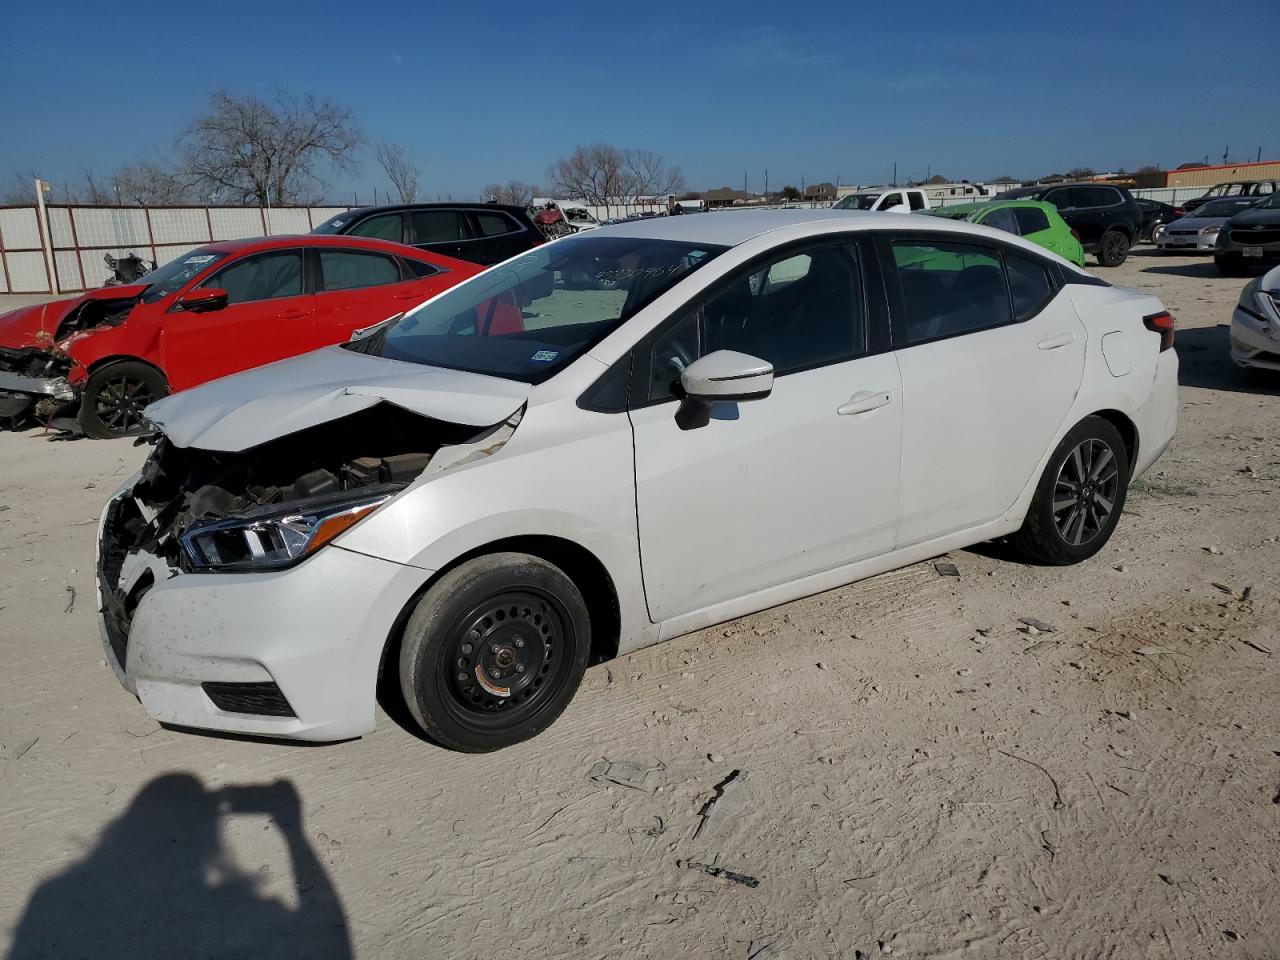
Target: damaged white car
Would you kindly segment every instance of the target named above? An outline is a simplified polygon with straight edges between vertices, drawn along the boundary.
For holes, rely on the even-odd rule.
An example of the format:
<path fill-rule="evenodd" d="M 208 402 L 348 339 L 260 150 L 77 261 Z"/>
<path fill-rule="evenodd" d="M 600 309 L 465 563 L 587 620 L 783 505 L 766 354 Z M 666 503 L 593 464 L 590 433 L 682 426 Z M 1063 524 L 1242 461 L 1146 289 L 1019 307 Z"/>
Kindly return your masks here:
<path fill-rule="evenodd" d="M 1177 415 L 1173 320 L 1155 297 L 1110 286 L 1018 237 L 966 223 L 816 210 L 643 220 L 550 243 L 496 267 L 347 343 L 188 390 L 147 409 L 160 432 L 149 460 L 104 509 L 98 558 L 102 634 L 110 664 L 152 717 L 173 725 L 313 740 L 338 740 L 373 730 L 380 678 L 436 742 L 464 751 L 496 750 L 542 731 L 568 706 L 588 663 L 980 541 L 1009 536 L 1026 557 L 1052 564 L 1079 562 L 1101 549 L 1119 521 L 1129 481 L 1150 466 L 1172 439 Z"/>
<path fill-rule="evenodd" d="M 1274 379 L 1280 376 L 1280 267 L 1276 267 L 1245 285 L 1230 322 L 1231 358 L 1236 365 L 1258 376 Z"/>

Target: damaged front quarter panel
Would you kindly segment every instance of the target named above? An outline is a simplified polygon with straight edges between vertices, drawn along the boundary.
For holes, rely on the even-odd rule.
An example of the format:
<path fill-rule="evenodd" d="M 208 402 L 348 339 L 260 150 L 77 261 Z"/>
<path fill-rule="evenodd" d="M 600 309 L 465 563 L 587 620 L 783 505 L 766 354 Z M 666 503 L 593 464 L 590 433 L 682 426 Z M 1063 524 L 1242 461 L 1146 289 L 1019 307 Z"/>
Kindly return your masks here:
<path fill-rule="evenodd" d="M 141 600 L 156 583 L 179 575 L 283 568 L 306 559 L 312 548 L 304 538 L 316 535 L 316 525 L 304 526 L 308 516 L 340 523 L 316 548 L 346 530 L 341 521 L 355 522 L 415 481 L 497 452 L 517 427 L 524 407 L 496 426 L 483 429 L 440 421 L 384 403 L 338 420 L 329 421 L 237 453 L 178 447 L 163 435 L 135 480 L 111 501 L 104 514 L 98 556 L 100 599 L 107 642 L 123 671 L 131 620 Z"/>

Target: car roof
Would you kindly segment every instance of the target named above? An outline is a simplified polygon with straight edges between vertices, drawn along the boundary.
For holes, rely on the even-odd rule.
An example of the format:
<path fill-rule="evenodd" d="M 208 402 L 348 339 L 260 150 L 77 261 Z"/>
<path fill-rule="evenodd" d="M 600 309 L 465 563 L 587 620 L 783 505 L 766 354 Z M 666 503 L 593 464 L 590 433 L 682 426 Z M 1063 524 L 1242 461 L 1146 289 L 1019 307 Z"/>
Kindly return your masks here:
<path fill-rule="evenodd" d="M 596 228 L 584 237 L 618 236 L 679 241 L 691 243 L 733 247 L 773 230 L 810 225 L 814 235 L 842 229 L 859 229 L 951 231 L 991 236 L 987 228 L 938 217 L 927 218 L 896 212 L 838 210 L 824 208 L 809 210 L 722 211 L 694 217 L 658 217 Z"/>
<path fill-rule="evenodd" d="M 355 208 L 346 211 L 345 216 L 353 218 L 365 216 L 374 213 L 382 213 L 440 209 L 495 209 L 510 213 L 527 214 L 526 207 L 518 205 L 495 203 L 478 201 L 436 202 L 389 204 Z M 344 214 L 335 214 L 336 217 Z"/>
<path fill-rule="evenodd" d="M 284 234 L 265 237 L 240 238 L 216 241 L 203 245 L 202 249 L 225 254 L 239 254 L 251 251 L 302 247 L 320 247 L 337 246 L 375 250 L 399 256 L 421 256 L 424 252 L 400 243 L 380 239 L 326 234 Z"/>

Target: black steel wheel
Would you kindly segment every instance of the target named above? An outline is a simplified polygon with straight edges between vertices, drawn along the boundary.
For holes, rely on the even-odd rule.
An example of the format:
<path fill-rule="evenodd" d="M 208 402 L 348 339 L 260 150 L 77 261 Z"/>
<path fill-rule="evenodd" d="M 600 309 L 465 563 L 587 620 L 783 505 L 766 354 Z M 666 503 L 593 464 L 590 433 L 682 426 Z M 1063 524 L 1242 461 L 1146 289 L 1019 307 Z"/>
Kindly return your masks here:
<path fill-rule="evenodd" d="M 146 422 L 143 413 L 147 405 L 167 395 L 168 389 L 164 376 L 155 368 L 139 361 L 121 361 L 104 366 L 90 376 L 83 391 L 79 416 L 79 423 L 87 437 L 105 439 L 138 435 L 146 432 Z"/>
<path fill-rule="evenodd" d="M 1121 265 L 1127 258 L 1130 247 L 1130 241 L 1127 235 L 1121 231 L 1113 229 L 1106 232 L 1101 239 L 1097 257 L 1100 265 L 1106 267 L 1113 267 Z"/>
<path fill-rule="evenodd" d="M 1118 522 L 1126 497 L 1131 466 L 1123 439 L 1114 425 L 1103 417 L 1089 416 L 1068 431 L 1050 459 L 1035 492 L 1023 526 L 1013 538 L 1013 544 L 1027 558 L 1037 562 L 1062 565 L 1079 562 L 1092 556 L 1105 545 Z"/>
<path fill-rule="evenodd" d="M 446 747 L 467 752 L 486 752 L 530 738 L 550 724 L 569 703 L 580 682 L 590 647 L 590 627 L 586 606 L 576 586 L 559 568 L 526 554 L 506 553 L 473 558 L 446 574 L 423 595 L 405 627 L 400 660 L 401 688 L 412 715 L 430 737 Z"/>

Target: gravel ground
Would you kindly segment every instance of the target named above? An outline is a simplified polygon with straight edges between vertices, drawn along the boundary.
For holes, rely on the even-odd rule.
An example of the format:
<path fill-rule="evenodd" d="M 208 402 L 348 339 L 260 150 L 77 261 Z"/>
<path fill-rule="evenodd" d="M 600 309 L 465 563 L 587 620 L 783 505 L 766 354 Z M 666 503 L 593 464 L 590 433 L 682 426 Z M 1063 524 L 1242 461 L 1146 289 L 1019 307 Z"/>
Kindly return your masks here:
<path fill-rule="evenodd" d="M 1226 323 L 1243 281 L 1220 279 L 1206 260 L 1158 256 L 1145 247 L 1105 278 L 1154 290 L 1178 316 L 1183 387 L 1178 441 L 1135 490 L 1113 542 L 1092 561 L 1066 570 L 1023 567 L 988 547 L 952 554 L 959 579 L 921 564 L 669 642 L 589 671 L 575 703 L 547 734 L 489 757 L 447 754 L 382 716 L 375 734 L 346 744 L 312 747 L 172 732 L 148 720 L 104 665 L 93 617 L 93 523 L 106 496 L 143 458 L 128 442 L 50 442 L 37 432 L 0 435 L 0 635 L 13 660 L 0 677 L 0 940 L 18 956 L 344 957 L 805 957 L 1016 958 L 1274 958 L 1280 955 L 1280 715 L 1277 620 L 1280 609 L 1280 404 L 1275 390 L 1249 383 L 1228 363 Z M 587 778 L 601 757 L 649 768 L 639 789 Z M 703 807 L 736 770 L 717 817 L 695 835 Z M 1019 629 L 1021 616 L 1055 625 L 1051 634 Z"/>

